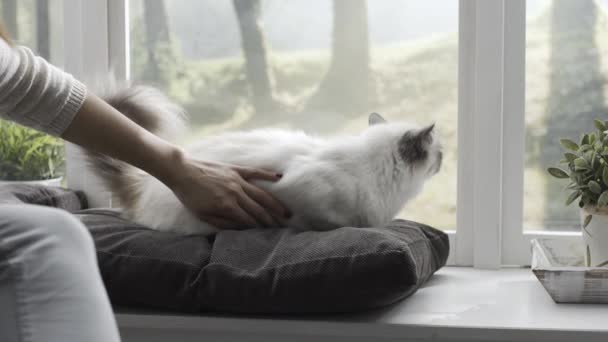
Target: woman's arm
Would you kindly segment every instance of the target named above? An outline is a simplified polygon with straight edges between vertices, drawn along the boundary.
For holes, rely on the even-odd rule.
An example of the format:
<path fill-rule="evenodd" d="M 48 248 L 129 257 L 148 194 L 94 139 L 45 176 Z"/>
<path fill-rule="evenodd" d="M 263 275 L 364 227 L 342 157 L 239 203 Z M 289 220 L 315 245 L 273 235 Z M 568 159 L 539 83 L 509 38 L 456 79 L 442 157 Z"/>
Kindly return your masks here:
<path fill-rule="evenodd" d="M 27 126 L 58 136 L 83 147 L 127 162 L 155 176 L 170 188 L 187 207 L 200 218 L 222 228 L 236 228 L 246 226 L 274 226 L 282 223 L 288 212 L 277 200 L 247 181 L 254 178 L 276 181 L 281 177 L 265 171 L 194 160 L 189 157 L 179 148 L 155 136 L 131 121 L 106 103 L 92 94 L 87 94 L 86 87 L 72 77 L 33 54 L 29 49 L 21 47 L 14 48 L 8 45 L 5 40 L 0 39 L 0 116 Z"/>
<path fill-rule="evenodd" d="M 81 108 L 61 137 L 66 140 L 86 148 L 126 162 L 150 173 L 172 189 L 184 204 L 202 219 L 220 227 L 265 226 L 276 226 L 282 224 L 288 215 L 288 210 L 269 194 L 249 183 L 250 179 L 262 179 L 277 182 L 281 176 L 265 171 L 194 160 L 190 158 L 179 148 L 151 133 L 136 124 L 99 98 L 93 95 L 88 95 Z"/>

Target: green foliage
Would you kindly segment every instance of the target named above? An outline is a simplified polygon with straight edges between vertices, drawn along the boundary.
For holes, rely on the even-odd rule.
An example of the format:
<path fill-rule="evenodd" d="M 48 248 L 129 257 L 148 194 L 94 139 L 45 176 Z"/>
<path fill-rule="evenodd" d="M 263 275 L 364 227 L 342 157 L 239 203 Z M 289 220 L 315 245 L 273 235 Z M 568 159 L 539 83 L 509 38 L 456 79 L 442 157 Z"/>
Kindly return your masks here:
<path fill-rule="evenodd" d="M 549 174 L 557 178 L 571 180 L 566 189 L 573 191 L 569 195 L 566 201 L 566 206 L 579 199 L 578 204 L 580 208 L 591 207 L 604 207 L 608 204 L 608 122 L 595 119 L 594 124 L 597 132 L 583 134 L 579 144 L 569 139 L 561 139 L 560 142 L 563 147 L 574 152 L 568 152 L 564 153 L 564 157 L 561 161 L 562 164 L 566 164 L 565 169 L 554 167 L 548 168 Z M 592 215 L 587 215 L 582 226 L 586 227 L 592 219 Z"/>
<path fill-rule="evenodd" d="M 592 216 L 593 215 L 587 215 L 584 220 L 583 227 L 583 228 L 587 227 L 587 225 L 591 222 Z"/>
<path fill-rule="evenodd" d="M 41 180 L 56 178 L 61 176 L 61 171 L 63 164 L 63 145 L 58 139 L 36 131 L 15 124 L 0 120 L 0 180 L 18 181 Z"/>
<path fill-rule="evenodd" d="M 579 146 L 573 141 L 568 139 L 561 139 L 560 142 L 565 148 L 575 151 L 579 150 Z"/>

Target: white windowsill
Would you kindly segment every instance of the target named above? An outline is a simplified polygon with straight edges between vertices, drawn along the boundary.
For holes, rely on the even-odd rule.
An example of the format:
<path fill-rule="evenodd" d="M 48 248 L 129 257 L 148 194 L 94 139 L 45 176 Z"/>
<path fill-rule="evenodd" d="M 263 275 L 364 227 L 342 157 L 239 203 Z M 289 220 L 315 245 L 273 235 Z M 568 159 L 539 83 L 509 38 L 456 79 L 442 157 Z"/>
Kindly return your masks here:
<path fill-rule="evenodd" d="M 199 341 L 203 335 L 212 340 L 235 341 L 245 338 L 249 341 L 377 341 L 416 341 L 425 340 L 448 341 L 562 341 L 608 341 L 608 305 L 555 304 L 529 269 L 478 270 L 470 268 L 446 267 L 438 272 L 427 284 L 411 297 L 393 306 L 365 313 L 323 316 L 290 317 L 280 316 L 235 316 L 207 315 L 195 316 L 152 313 L 139 313 L 118 309 L 117 318 L 125 342 L 142 341 L 152 342 L 171 338 L 182 341 Z"/>

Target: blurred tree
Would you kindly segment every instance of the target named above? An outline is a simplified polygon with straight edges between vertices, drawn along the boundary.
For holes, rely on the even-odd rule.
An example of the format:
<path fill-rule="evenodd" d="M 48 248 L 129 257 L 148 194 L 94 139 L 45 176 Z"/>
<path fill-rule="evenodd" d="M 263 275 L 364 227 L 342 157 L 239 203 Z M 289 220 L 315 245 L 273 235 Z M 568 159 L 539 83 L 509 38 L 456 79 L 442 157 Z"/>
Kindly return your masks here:
<path fill-rule="evenodd" d="M 580 134 L 593 128 L 592 119 L 608 120 L 605 92 L 606 79 L 601 69 L 601 51 L 598 47 L 596 34 L 598 22 L 601 18 L 602 11 L 595 1 L 582 1 L 554 0 L 548 9 L 550 22 L 549 92 L 546 107 L 546 135 L 540 138 L 538 151 L 541 151 L 539 160 L 542 170 L 554 165 L 562 157 L 562 149 L 559 143 L 559 138 L 569 138 L 576 141 Z M 563 185 L 560 181 L 547 176 L 546 190 L 545 225 L 555 229 L 572 230 L 572 221 L 577 222 L 578 215 L 576 206 L 552 206 L 548 204 L 563 198 Z"/>
<path fill-rule="evenodd" d="M 147 59 L 143 74 L 143 81 L 162 86 L 167 86 L 170 78 L 167 74 L 167 63 L 171 63 L 171 59 L 172 52 L 167 11 L 164 0 L 144 0 L 143 6 L 145 33 L 145 44 L 147 55 Z"/>
<path fill-rule="evenodd" d="M 17 25 L 18 9 L 17 0 L 2 0 L 2 17 L 4 25 L 11 37 L 17 39 L 19 36 L 18 23 Z"/>
<path fill-rule="evenodd" d="M 318 87 L 316 92 L 309 101 L 308 107 L 342 110 L 347 111 L 363 111 L 370 103 L 373 95 L 372 88 L 370 62 L 370 50 L 366 0 L 333 0 L 333 26 L 332 55 L 330 67 L 324 78 Z"/>
<path fill-rule="evenodd" d="M 268 65 L 268 60 L 263 29 L 260 18 L 261 14 L 261 7 L 260 0 L 233 0 L 235 10 L 240 30 L 242 49 L 245 61 L 246 76 L 252 93 L 254 106 L 257 113 L 272 112 L 277 109 L 277 102 L 274 97 L 272 85 L 273 81 L 271 70 Z"/>
<path fill-rule="evenodd" d="M 37 51 L 39 55 L 46 59 L 50 59 L 50 33 L 51 35 L 49 12 L 49 5 L 48 0 L 36 0 L 36 29 Z"/>

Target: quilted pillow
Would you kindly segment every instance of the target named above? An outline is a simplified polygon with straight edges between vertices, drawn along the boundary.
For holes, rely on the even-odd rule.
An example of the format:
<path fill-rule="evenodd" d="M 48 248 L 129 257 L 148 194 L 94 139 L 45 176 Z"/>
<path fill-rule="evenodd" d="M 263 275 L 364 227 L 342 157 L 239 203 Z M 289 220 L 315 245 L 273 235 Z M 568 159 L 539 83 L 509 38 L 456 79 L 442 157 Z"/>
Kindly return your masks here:
<path fill-rule="evenodd" d="M 347 312 L 373 308 L 390 304 L 414 293 L 434 272 L 445 264 L 449 250 L 448 238 L 443 232 L 419 223 L 401 220 L 395 220 L 385 227 L 369 228 L 343 228 L 322 232 L 317 231 L 299 232 L 289 229 L 252 229 L 239 231 L 223 230 L 211 238 L 200 236 L 187 236 L 155 231 L 120 218 L 117 212 L 99 210 L 86 210 L 76 214 L 90 229 L 97 247 L 100 270 L 113 304 L 132 306 L 146 306 L 192 312 L 207 310 L 246 313 L 314 313 Z"/>
<path fill-rule="evenodd" d="M 26 185 L 2 185 L 0 189 L 0 203 L 26 203 L 52 206 L 74 212 L 91 231 L 96 245 L 100 271 L 111 300 L 116 305 L 153 307 L 187 312 L 214 311 L 246 313 L 318 313 L 347 312 L 374 308 L 390 304 L 414 293 L 434 272 L 445 264 L 450 249 L 446 233 L 413 221 L 395 220 L 385 227 L 359 228 L 346 227 L 324 232 L 315 231 L 297 232 L 290 229 L 253 229 L 238 231 L 224 230 L 211 237 L 182 235 L 155 231 L 121 218 L 119 212 L 99 209 L 79 210 L 86 207 L 86 200 L 81 193 L 58 188 Z"/>
<path fill-rule="evenodd" d="M 84 193 L 77 191 L 68 190 L 63 188 L 37 185 L 18 183 L 0 184 L 0 204 L 14 204 L 23 203 L 48 206 L 63 209 L 71 212 L 87 208 L 87 202 Z"/>

